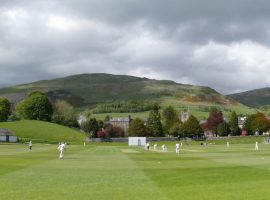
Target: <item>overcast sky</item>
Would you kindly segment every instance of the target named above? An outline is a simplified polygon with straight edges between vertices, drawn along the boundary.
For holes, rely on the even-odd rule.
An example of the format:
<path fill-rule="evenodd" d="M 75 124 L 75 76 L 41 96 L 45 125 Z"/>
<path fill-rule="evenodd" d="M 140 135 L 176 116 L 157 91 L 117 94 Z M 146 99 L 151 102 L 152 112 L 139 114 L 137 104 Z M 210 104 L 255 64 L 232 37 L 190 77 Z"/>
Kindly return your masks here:
<path fill-rule="evenodd" d="M 0 0 L 0 87 L 70 75 L 84 73 L 103 73 L 122 74 L 159 79 L 167 79 L 182 83 L 209 86 L 224 94 L 239 92 L 257 88 L 270 87 L 270 0 L 264 0 L 108 0 Z"/>

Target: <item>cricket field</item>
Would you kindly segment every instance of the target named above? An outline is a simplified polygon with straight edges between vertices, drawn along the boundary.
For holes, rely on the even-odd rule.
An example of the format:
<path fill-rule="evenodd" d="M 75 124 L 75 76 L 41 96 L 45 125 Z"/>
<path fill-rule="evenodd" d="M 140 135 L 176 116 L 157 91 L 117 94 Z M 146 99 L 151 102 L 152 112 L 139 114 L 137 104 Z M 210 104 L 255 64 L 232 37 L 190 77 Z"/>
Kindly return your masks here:
<path fill-rule="evenodd" d="M 146 150 L 141 147 L 129 147 L 125 144 L 115 143 L 105 144 L 68 145 L 63 159 L 58 159 L 59 153 L 55 144 L 33 144 L 33 150 L 29 150 L 27 144 L 0 144 L 0 199 L 7 200 L 11 199 L 22 200 L 56 199 L 71 200 L 77 199 L 82 200 L 140 200 L 144 199 L 163 200 L 209 200 L 213 199 L 224 200 L 265 200 L 270 198 L 270 145 L 264 144 L 259 144 L 259 151 L 254 151 L 254 144 L 232 144 L 229 149 L 224 145 L 211 145 L 207 146 L 193 145 L 184 145 L 180 151 L 180 155 L 176 155 L 174 151 L 174 143 L 168 143 L 168 152 Z M 162 144 L 158 144 L 159 149 Z"/>

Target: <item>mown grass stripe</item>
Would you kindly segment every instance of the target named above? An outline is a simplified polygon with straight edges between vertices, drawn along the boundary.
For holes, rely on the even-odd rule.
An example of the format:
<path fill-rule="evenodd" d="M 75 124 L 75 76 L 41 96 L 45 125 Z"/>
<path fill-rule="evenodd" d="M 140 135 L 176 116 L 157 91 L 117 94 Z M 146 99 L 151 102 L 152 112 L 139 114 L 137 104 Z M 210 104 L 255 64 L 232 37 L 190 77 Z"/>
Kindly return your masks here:
<path fill-rule="evenodd" d="M 26 167 L 26 168 L 10 173 L 0 177 L 0 195 L 5 199 L 12 199 L 16 198 L 23 199 L 57 199 L 61 198 L 68 199 L 142 199 L 147 195 L 159 199 L 164 199 L 159 192 L 159 188 L 155 187 L 148 177 L 116 147 L 88 147 L 82 151 L 78 151 L 68 154 L 73 151 L 72 147 L 67 151 L 64 160 L 55 159 L 51 159 L 46 162 Z M 11 194 L 11 187 L 20 188 Z"/>

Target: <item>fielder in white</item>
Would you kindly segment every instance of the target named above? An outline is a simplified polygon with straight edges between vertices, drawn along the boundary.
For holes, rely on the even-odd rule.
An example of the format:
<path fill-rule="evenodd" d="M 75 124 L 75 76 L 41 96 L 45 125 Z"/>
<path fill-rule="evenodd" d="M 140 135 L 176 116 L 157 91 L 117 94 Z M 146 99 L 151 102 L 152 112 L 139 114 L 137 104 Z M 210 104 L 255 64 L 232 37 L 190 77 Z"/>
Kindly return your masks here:
<path fill-rule="evenodd" d="M 229 142 L 227 142 L 227 148 L 229 148 Z"/>
<path fill-rule="evenodd" d="M 258 143 L 256 140 L 255 146 L 255 150 L 259 150 Z"/>
<path fill-rule="evenodd" d="M 154 150 L 156 150 L 157 146 L 157 144 L 154 144 Z"/>
<path fill-rule="evenodd" d="M 30 139 L 29 144 L 29 148 L 31 151 L 32 147 L 32 141 Z"/>
<path fill-rule="evenodd" d="M 165 145 L 163 143 L 162 148 L 162 152 L 165 152 Z"/>
<path fill-rule="evenodd" d="M 66 144 L 64 143 L 60 143 L 59 147 L 58 145 L 58 149 L 60 152 L 59 159 L 63 159 L 64 157 L 64 151 L 66 147 Z"/>
<path fill-rule="evenodd" d="M 147 150 L 150 150 L 150 143 L 148 141 L 146 145 L 147 146 Z"/>
<path fill-rule="evenodd" d="M 180 147 L 179 143 L 176 143 L 176 154 L 179 154 L 180 152 Z"/>

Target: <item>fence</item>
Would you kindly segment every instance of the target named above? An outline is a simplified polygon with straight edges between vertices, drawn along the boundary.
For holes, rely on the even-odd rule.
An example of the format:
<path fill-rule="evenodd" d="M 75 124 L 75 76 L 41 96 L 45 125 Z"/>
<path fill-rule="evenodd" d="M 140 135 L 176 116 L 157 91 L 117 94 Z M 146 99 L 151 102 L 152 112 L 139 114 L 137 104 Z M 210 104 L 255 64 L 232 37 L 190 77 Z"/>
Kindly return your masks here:
<path fill-rule="evenodd" d="M 87 138 L 86 141 L 89 142 L 124 142 L 128 143 L 128 138 Z M 180 140 L 176 137 L 150 137 L 146 138 L 146 141 L 149 142 L 162 142 L 175 141 Z"/>

